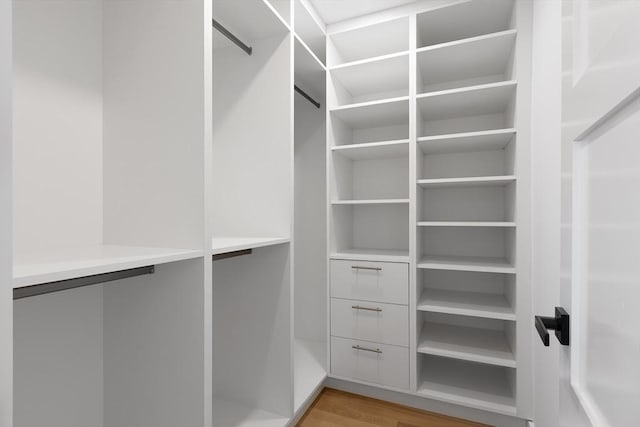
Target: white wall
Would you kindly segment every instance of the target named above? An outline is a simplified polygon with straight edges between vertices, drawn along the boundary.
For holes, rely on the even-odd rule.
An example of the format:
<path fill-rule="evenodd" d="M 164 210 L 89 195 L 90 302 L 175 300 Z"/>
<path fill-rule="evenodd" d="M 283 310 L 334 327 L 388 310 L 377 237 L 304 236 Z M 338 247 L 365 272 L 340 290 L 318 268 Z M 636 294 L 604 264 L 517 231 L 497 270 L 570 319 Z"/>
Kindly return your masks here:
<path fill-rule="evenodd" d="M 12 328 L 13 317 L 12 286 L 12 144 L 12 39 L 12 1 L 1 1 L 0 6 L 0 208 L 0 345 L 1 349 L 0 354 L 0 426 L 12 426 L 12 361 L 13 357 Z"/>
<path fill-rule="evenodd" d="M 561 2 L 551 1 L 536 1 L 533 7 L 533 55 L 532 82 L 534 89 L 532 96 L 532 273 L 533 304 L 535 315 L 551 316 L 559 300 L 560 278 L 560 189 L 561 110 Z M 558 345 L 544 346 L 535 333 L 531 344 L 534 358 L 534 420 L 536 427 L 554 427 L 558 419 L 558 366 L 559 362 Z"/>

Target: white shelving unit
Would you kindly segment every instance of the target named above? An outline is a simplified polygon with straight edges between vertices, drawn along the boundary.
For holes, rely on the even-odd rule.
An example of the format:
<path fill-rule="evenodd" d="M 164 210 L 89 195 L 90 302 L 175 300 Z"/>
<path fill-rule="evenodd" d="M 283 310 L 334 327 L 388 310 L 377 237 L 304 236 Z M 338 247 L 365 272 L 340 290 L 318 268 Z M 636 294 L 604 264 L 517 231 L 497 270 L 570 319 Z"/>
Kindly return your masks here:
<path fill-rule="evenodd" d="M 480 187 L 484 186 L 497 187 L 509 185 L 516 181 L 516 177 L 512 175 L 510 176 L 499 176 L 477 177 L 451 178 L 427 179 L 422 179 L 418 180 L 418 185 L 424 188 L 462 187 Z"/>
<path fill-rule="evenodd" d="M 494 130 L 453 134 L 418 138 L 418 145 L 424 154 L 452 153 L 457 152 L 491 151 L 505 149 L 512 140 L 516 133 L 514 128 L 508 129 L 498 129 Z"/>
<path fill-rule="evenodd" d="M 433 269 L 459 271 L 469 271 L 499 273 L 515 273 L 515 269 L 511 263 L 505 258 L 472 256 L 426 256 L 421 258 L 418 264 L 418 269 Z"/>
<path fill-rule="evenodd" d="M 430 289 L 428 288 L 423 290 L 422 294 L 417 304 L 417 309 L 421 311 L 439 313 L 504 320 L 515 321 L 516 317 L 514 310 L 512 306 L 503 294 L 458 291 L 454 290 Z"/>

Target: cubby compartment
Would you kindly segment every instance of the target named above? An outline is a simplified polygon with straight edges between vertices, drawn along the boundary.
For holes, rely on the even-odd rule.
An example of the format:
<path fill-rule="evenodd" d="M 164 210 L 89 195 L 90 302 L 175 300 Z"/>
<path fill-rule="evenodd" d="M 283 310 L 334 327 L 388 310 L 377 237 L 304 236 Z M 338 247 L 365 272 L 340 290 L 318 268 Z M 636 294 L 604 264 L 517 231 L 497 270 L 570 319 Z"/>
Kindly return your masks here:
<path fill-rule="evenodd" d="M 330 109 L 330 119 L 328 135 L 330 146 L 348 145 L 405 140 L 409 140 L 409 97 L 404 97 L 395 98 L 350 105 Z"/>
<path fill-rule="evenodd" d="M 514 272 L 515 247 L 514 249 L 515 233 L 514 228 L 484 226 L 472 227 L 454 225 L 443 227 L 419 227 L 418 236 L 420 240 L 421 257 L 417 268 L 504 273 Z"/>
<path fill-rule="evenodd" d="M 504 81 L 502 82 L 485 84 L 421 94 L 417 96 L 418 130 L 418 136 L 422 137 L 469 132 L 486 131 L 513 127 L 513 116 L 516 87 L 516 81 Z"/>
<path fill-rule="evenodd" d="M 345 64 L 331 68 L 330 73 L 331 79 L 329 95 L 329 100 L 333 105 L 340 106 L 390 98 L 409 96 L 409 52 L 401 53 L 350 64 Z"/>
<path fill-rule="evenodd" d="M 516 369 L 490 365 L 430 355 L 424 354 L 418 356 L 419 376 L 417 393 L 430 398 L 512 416 L 516 415 Z"/>
<path fill-rule="evenodd" d="M 376 158 L 355 158 L 344 155 L 338 151 L 333 151 L 333 175 L 331 181 L 332 203 L 361 203 L 367 201 L 374 203 L 390 203 L 394 201 L 403 201 L 408 203 L 409 191 L 409 184 L 408 157 Z"/>
<path fill-rule="evenodd" d="M 516 30 L 508 30 L 445 44 L 425 47 L 417 51 L 417 93 L 423 93 L 498 82 L 511 80 L 514 76 L 514 51 L 516 35 Z"/>
<path fill-rule="evenodd" d="M 421 48 L 480 36 L 512 29 L 514 25 L 513 13 L 514 9 L 514 0 L 474 0 L 456 3 L 422 13 L 417 14 L 417 49 Z"/>
<path fill-rule="evenodd" d="M 358 259 L 378 261 L 392 261 L 407 262 L 409 254 L 409 203 L 392 204 L 352 205 L 334 205 L 330 210 L 331 218 L 330 253 L 332 258 L 343 259 Z"/>
<path fill-rule="evenodd" d="M 14 157 L 14 286 L 19 287 L 198 257 L 202 255 L 203 215 L 203 134 L 205 130 L 203 94 L 202 51 L 193 47 L 201 45 L 206 30 L 202 22 L 203 6 L 195 3 L 163 3 L 102 1 L 82 2 L 64 0 L 53 2 L 15 0 L 13 18 L 14 84 L 13 135 Z"/>
<path fill-rule="evenodd" d="M 253 241 L 260 242 L 265 240 L 280 243 L 291 238 L 291 194 L 292 170 L 292 149 L 293 109 L 292 96 L 293 82 L 291 57 L 291 35 L 281 23 L 282 31 L 266 38 L 249 40 L 253 49 L 251 55 L 234 45 L 213 49 L 213 131 L 211 191 L 212 202 L 211 219 L 214 251 L 225 252 L 224 242 Z M 235 1 L 235 13 L 242 14 L 244 6 Z"/>
<path fill-rule="evenodd" d="M 515 296 L 516 292 L 514 276 L 508 274 L 424 269 L 418 272 L 418 297 L 417 310 L 423 312 L 440 313 L 512 321 L 516 321 L 515 308 Z"/>
<path fill-rule="evenodd" d="M 353 29 L 328 34 L 327 49 L 327 66 L 332 67 L 338 65 L 406 51 L 409 51 L 409 21 L 407 17 L 395 19 Z M 384 38 L 377 38 L 381 34 L 385 34 Z M 375 38 L 378 42 L 370 43 Z"/>
<path fill-rule="evenodd" d="M 429 312 L 422 312 L 418 314 L 421 326 L 418 330 L 417 353 L 425 354 L 512 368 L 516 368 L 515 347 L 515 323 L 511 321 Z"/>
<path fill-rule="evenodd" d="M 251 254 L 213 261 L 213 426 L 225 427 L 253 423 L 257 425 L 286 426 L 292 414 L 293 390 L 292 353 L 293 345 L 291 333 L 292 327 L 290 244 L 283 244 L 253 250 Z"/>
<path fill-rule="evenodd" d="M 178 425 L 200 426 L 204 424 L 205 405 L 203 397 L 204 382 L 206 377 L 204 356 L 208 351 L 205 347 L 203 301 L 205 297 L 203 258 L 156 265 L 154 273 L 106 283 L 14 300 L 14 427 L 52 426 L 85 427 L 148 425 L 171 427 Z"/>

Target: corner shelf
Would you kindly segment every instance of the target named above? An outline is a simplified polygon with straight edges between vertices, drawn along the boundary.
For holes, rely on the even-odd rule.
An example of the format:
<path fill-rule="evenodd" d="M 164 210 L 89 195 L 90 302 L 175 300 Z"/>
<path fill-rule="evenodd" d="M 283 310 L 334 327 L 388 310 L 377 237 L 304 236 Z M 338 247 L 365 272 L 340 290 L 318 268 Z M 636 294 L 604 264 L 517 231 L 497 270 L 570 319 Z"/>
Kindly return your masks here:
<path fill-rule="evenodd" d="M 423 137 L 418 138 L 418 145 L 424 154 L 432 154 L 451 153 L 469 151 L 490 151 L 504 149 L 510 142 L 516 134 L 516 130 L 512 127 L 507 129 L 499 129 L 493 130 L 442 135 Z"/>
<path fill-rule="evenodd" d="M 409 97 L 406 96 L 392 98 L 346 105 L 335 108 L 331 110 L 331 115 L 339 119 L 353 129 L 371 128 L 392 125 L 405 124 L 409 124 Z"/>
<path fill-rule="evenodd" d="M 249 249 L 253 249 L 270 246 L 289 243 L 291 238 L 283 237 L 214 237 L 212 240 L 212 255 L 215 255 Z"/>
<path fill-rule="evenodd" d="M 511 416 L 516 416 L 516 405 L 514 393 L 511 389 L 510 382 L 507 376 L 514 373 L 508 373 L 509 368 L 485 365 L 451 359 L 422 355 L 428 358 L 423 364 L 421 376 L 418 382 L 418 394 L 431 398 L 455 404 L 467 406 Z"/>
<path fill-rule="evenodd" d="M 517 83 L 513 80 L 472 86 L 426 93 L 417 95 L 417 105 L 423 120 L 428 121 L 440 120 L 463 117 L 496 114 L 505 112 L 514 96 Z"/>
<path fill-rule="evenodd" d="M 420 353 L 469 361 L 511 368 L 516 368 L 515 358 L 503 331 L 436 323 L 425 323 L 417 345 L 417 351 Z"/>
<path fill-rule="evenodd" d="M 435 188 L 463 186 L 466 187 L 495 186 L 504 186 L 512 183 L 516 181 L 516 177 L 513 175 L 506 175 L 504 176 L 476 177 L 456 178 L 428 179 L 421 179 L 417 181 L 418 185 L 424 188 Z"/>
<path fill-rule="evenodd" d="M 213 18 L 239 38 L 244 42 L 248 43 L 257 40 L 265 39 L 280 34 L 286 34 L 289 30 L 289 26 L 271 5 L 267 0 L 256 0 L 258 1 L 243 2 L 240 8 L 239 3 L 234 1 L 216 1 Z M 213 34 L 213 43 L 214 49 L 224 48 L 232 46 L 234 44 L 214 29 Z"/>
<path fill-rule="evenodd" d="M 447 270 L 454 271 L 469 271 L 478 272 L 499 273 L 516 274 L 516 269 L 507 259 L 491 257 L 446 256 L 425 256 L 419 262 L 417 268 L 422 269 Z"/>
<path fill-rule="evenodd" d="M 387 141 L 371 143 L 353 144 L 335 146 L 331 148 L 332 152 L 353 160 L 365 160 L 385 158 L 407 157 L 409 154 L 409 139 L 403 139 L 405 140 Z"/>
<path fill-rule="evenodd" d="M 513 308 L 503 294 L 498 294 L 444 290 L 436 289 L 424 289 L 417 305 L 417 310 L 419 311 L 476 317 L 510 321 L 516 321 L 516 316 Z"/>
<path fill-rule="evenodd" d="M 151 265 L 155 265 L 203 257 L 203 252 L 199 250 L 168 248 L 157 248 L 111 245 L 99 245 L 86 247 L 56 249 L 51 251 L 26 254 L 15 259 L 13 278 L 13 287 L 16 288 L 57 281 L 130 269 Z"/>

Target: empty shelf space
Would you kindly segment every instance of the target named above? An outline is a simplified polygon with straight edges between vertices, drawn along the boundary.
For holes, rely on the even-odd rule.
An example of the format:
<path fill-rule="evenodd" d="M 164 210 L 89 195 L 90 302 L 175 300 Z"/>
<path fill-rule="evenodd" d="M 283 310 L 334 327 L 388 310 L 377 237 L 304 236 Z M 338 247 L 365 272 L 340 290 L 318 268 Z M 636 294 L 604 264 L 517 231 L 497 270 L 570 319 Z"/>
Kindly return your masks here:
<path fill-rule="evenodd" d="M 408 204 L 410 199 L 369 199 L 367 200 L 336 200 L 332 201 L 332 205 L 386 205 L 395 204 L 393 205 L 402 204 Z"/>
<path fill-rule="evenodd" d="M 478 85 L 421 94 L 417 96 L 418 108 L 424 121 L 433 121 L 472 116 L 482 116 L 505 113 L 514 97 L 517 84 L 515 81 L 503 81 L 501 82 Z"/>
<path fill-rule="evenodd" d="M 450 89 L 457 86 L 464 86 L 462 82 L 489 83 L 501 81 L 510 78 L 512 72 L 509 68 L 516 38 L 516 30 L 508 30 L 502 32 L 441 44 L 424 48 L 417 52 L 418 80 L 418 92 L 426 92 L 434 90 Z"/>
<path fill-rule="evenodd" d="M 105 245 L 58 249 L 49 251 L 22 255 L 17 256 L 15 261 L 13 286 L 15 288 L 112 272 L 196 258 L 203 256 L 202 251 L 186 249 L 137 247 L 131 246 Z"/>
<path fill-rule="evenodd" d="M 485 227 L 506 228 L 510 228 L 516 226 L 515 222 L 489 221 L 420 221 L 416 224 L 420 227 Z"/>
<path fill-rule="evenodd" d="M 456 3 L 421 13 L 417 14 L 417 47 L 420 48 L 498 32 L 508 30 L 512 19 L 513 0 L 475 0 L 473 1 Z"/>
<path fill-rule="evenodd" d="M 504 149 L 513 139 L 517 131 L 512 128 L 472 132 L 422 137 L 418 138 L 418 145 L 424 154 L 434 154 L 449 153 L 471 151 L 490 151 Z"/>
<path fill-rule="evenodd" d="M 512 321 L 516 320 L 514 310 L 503 294 L 498 294 L 430 289 L 427 288 L 423 290 L 417 306 L 418 311 L 422 311 L 487 318 Z"/>
<path fill-rule="evenodd" d="M 510 273 L 515 274 L 515 268 L 508 260 L 503 258 L 489 257 L 449 256 L 425 256 L 418 262 L 418 268 L 423 269 L 432 269 L 458 271 L 490 272 L 495 273 Z"/>
<path fill-rule="evenodd" d="M 378 58 L 341 65 L 330 70 L 336 97 L 341 105 L 362 101 L 369 101 L 373 99 L 388 98 L 392 96 L 405 96 L 409 94 L 409 52 L 401 52 L 403 53 L 390 55 Z"/>
<path fill-rule="evenodd" d="M 295 13 L 294 28 L 295 33 L 313 53 L 323 65 L 326 61 L 326 49 L 325 32 L 311 14 L 304 2 L 300 1 L 296 1 L 294 4 Z"/>
<path fill-rule="evenodd" d="M 289 243 L 291 239 L 284 237 L 214 237 L 212 240 L 212 255 L 220 254 L 244 250 Z"/>
<path fill-rule="evenodd" d="M 515 370 L 507 368 L 479 364 L 452 359 L 423 355 L 421 374 L 418 384 L 418 393 L 424 396 L 456 404 L 473 407 L 512 416 L 516 414 L 516 405 L 514 393 L 511 389 L 509 377 L 515 375 Z"/>
<path fill-rule="evenodd" d="M 339 119 L 352 129 L 372 128 L 377 127 L 404 124 L 409 124 L 409 96 L 386 99 L 347 105 L 335 108 L 331 110 L 331 115 Z"/>
<path fill-rule="evenodd" d="M 332 147 L 332 152 L 348 158 L 352 160 L 364 160 L 385 158 L 408 157 L 409 153 L 409 140 L 398 140 L 396 141 L 385 141 L 381 142 L 343 145 Z"/>
<path fill-rule="evenodd" d="M 405 263 L 409 262 L 409 250 L 391 250 L 369 249 L 344 249 L 330 254 L 330 259 L 357 260 L 389 262 L 401 262 Z"/>
<path fill-rule="evenodd" d="M 239 427 L 283 427 L 289 424 L 289 419 L 283 416 L 279 415 L 260 409 L 248 406 L 242 403 L 233 400 L 217 397 L 213 397 L 213 427 L 226 427 L 230 426 Z"/>
<path fill-rule="evenodd" d="M 516 181 L 516 177 L 512 175 L 508 175 L 506 176 L 474 177 L 456 178 L 428 179 L 421 179 L 417 181 L 418 185 L 424 188 L 450 187 L 463 186 L 467 187 L 490 186 L 504 186 L 512 183 Z"/>
<path fill-rule="evenodd" d="M 408 18 L 405 17 L 350 30 L 328 34 L 327 64 L 332 66 L 405 51 L 409 50 L 409 31 Z M 385 37 L 379 38 L 380 34 L 384 33 Z M 375 38 L 376 44 L 372 42 Z"/>
<path fill-rule="evenodd" d="M 213 19 L 220 24 L 238 38 L 244 43 L 249 45 L 254 41 L 268 38 L 280 34 L 286 34 L 289 30 L 288 26 L 282 18 L 270 4 L 267 0 L 259 0 L 247 2 L 238 2 L 234 0 L 215 0 L 214 14 Z M 214 29 L 213 34 L 213 43 L 214 49 L 230 47 L 235 47 L 233 43 L 218 31 Z"/>
<path fill-rule="evenodd" d="M 295 339 L 294 356 L 294 410 L 298 410 L 314 393 L 322 384 L 327 376 L 326 363 L 327 343 L 297 338 Z"/>
<path fill-rule="evenodd" d="M 500 366 L 516 368 L 515 358 L 505 335 L 504 331 L 435 323 L 424 323 L 416 350 L 420 353 Z"/>

